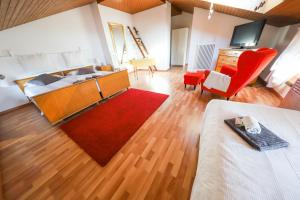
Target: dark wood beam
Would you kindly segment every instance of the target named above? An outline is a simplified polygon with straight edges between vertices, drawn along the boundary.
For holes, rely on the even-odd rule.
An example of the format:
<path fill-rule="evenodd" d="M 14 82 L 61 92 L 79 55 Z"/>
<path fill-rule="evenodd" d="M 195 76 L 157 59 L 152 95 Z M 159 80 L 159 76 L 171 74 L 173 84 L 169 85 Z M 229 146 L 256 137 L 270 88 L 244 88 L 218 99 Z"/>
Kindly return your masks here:
<path fill-rule="evenodd" d="M 182 12 L 183 11 L 179 8 L 173 5 L 171 5 L 171 16 L 173 16 L 180 15 Z"/>

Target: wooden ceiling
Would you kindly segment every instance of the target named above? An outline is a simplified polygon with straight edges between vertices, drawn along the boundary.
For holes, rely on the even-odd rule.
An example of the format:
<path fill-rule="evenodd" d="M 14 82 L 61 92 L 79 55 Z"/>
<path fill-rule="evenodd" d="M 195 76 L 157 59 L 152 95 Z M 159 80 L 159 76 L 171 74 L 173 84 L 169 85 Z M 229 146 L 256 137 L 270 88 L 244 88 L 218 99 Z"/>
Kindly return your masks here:
<path fill-rule="evenodd" d="M 300 0 L 285 0 L 284 3 L 280 4 L 265 14 L 259 13 L 252 11 L 221 5 L 215 4 L 213 9 L 218 12 L 239 17 L 251 20 L 267 19 L 267 23 L 271 25 L 278 26 L 283 26 L 298 23 L 300 23 Z M 154 7 L 162 4 L 166 1 L 160 0 L 97 0 L 100 4 L 132 14 Z M 205 1 L 197 0 L 168 0 L 172 5 L 172 13 L 178 14 L 182 11 L 193 13 L 194 7 L 209 9 L 210 3 Z"/>
<path fill-rule="evenodd" d="M 246 10 L 217 4 L 214 5 L 214 10 L 218 12 L 239 17 L 251 20 L 267 19 L 267 23 L 271 25 L 278 26 L 278 27 L 298 23 L 300 23 L 300 0 L 285 0 L 285 1 L 264 14 Z M 195 0 L 169 0 L 174 7 L 183 11 L 193 13 L 194 7 L 202 8 L 205 9 L 209 9 L 210 3 L 205 1 Z"/>
<path fill-rule="evenodd" d="M 267 17 L 268 20 L 278 26 L 283 26 L 293 24 L 300 23 L 300 0 L 285 0 L 285 1 L 272 9 L 266 13 Z"/>
<path fill-rule="evenodd" d="M 231 15 L 236 16 L 243 18 L 252 20 L 256 20 L 260 19 L 264 17 L 264 15 L 259 13 L 246 10 L 217 4 L 214 4 L 214 10 L 218 12 Z M 186 12 L 193 13 L 194 7 L 202 8 L 205 9 L 209 9 L 210 7 L 210 3 L 205 1 L 185 0 L 170 0 L 173 6 Z"/>
<path fill-rule="evenodd" d="M 98 0 L 98 4 L 99 3 L 102 5 L 106 6 L 132 14 L 146 10 L 163 4 L 167 1 L 163 0 Z"/>
<path fill-rule="evenodd" d="M 0 30 L 6 29 L 29 22 L 77 7 L 83 6 L 96 1 L 96 0 L 0 0 Z M 269 11 L 265 14 L 263 14 L 245 10 L 216 4 L 214 7 L 215 11 L 252 20 L 267 19 L 267 23 L 276 26 L 283 26 L 298 23 L 300 23 L 300 0 L 285 0 L 285 1 Z M 164 4 L 166 0 L 97 0 L 101 4 L 110 7 L 132 14 L 157 6 Z M 173 6 L 173 13 L 180 13 L 180 11 L 184 11 L 192 13 L 195 7 L 208 9 L 210 5 L 208 2 L 199 0 L 168 0 Z"/>
<path fill-rule="evenodd" d="M 45 17 L 58 13 L 88 4 L 96 0 L 0 0 L 0 30 L 8 29 L 9 28 L 29 22 Z"/>

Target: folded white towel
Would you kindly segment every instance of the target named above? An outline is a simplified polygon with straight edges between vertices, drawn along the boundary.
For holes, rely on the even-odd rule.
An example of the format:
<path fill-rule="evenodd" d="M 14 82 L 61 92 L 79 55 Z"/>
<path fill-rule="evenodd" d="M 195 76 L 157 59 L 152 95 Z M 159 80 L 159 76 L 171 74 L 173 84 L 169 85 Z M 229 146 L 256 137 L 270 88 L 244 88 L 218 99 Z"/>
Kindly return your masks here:
<path fill-rule="evenodd" d="M 236 118 L 235 123 L 238 126 L 244 126 L 246 131 L 252 134 L 257 134 L 261 133 L 261 128 L 257 120 L 254 118 L 250 116 L 246 116 L 244 117 L 243 117 L 239 118 L 241 117 Z"/>
<path fill-rule="evenodd" d="M 231 77 L 229 76 L 215 71 L 211 71 L 203 84 L 206 88 L 211 89 L 211 88 L 216 89 L 221 91 L 226 92 L 229 86 L 231 81 Z"/>

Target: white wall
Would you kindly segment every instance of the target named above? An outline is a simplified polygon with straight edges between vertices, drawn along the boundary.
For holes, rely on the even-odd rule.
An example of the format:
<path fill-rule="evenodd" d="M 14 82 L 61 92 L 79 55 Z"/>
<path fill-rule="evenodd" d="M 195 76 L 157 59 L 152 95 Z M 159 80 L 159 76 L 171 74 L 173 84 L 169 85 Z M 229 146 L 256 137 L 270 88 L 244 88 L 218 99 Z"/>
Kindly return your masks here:
<path fill-rule="evenodd" d="M 14 54 L 19 54 L 51 53 L 76 50 L 80 47 L 90 59 L 98 58 L 101 62 L 106 63 L 106 61 L 100 41 L 93 14 L 92 5 L 89 5 L 74 9 L 54 15 L 38 20 L 8 29 L 0 32 L 0 52 L 4 52 L 8 49 Z M 0 87 L 0 102 L 1 104 L 0 111 L 3 111 L 27 102 L 27 100 L 15 85 L 7 88 Z"/>
<path fill-rule="evenodd" d="M 92 13 L 91 5 L 87 5 L 79 8 L 74 9 L 54 15 L 9 29 L 0 32 L 0 49 L 8 49 L 15 54 L 25 54 L 57 52 L 76 50 L 79 47 L 84 50 L 88 51 L 91 57 L 96 57 L 105 62 L 103 51 L 100 45 L 100 42 L 95 25 L 94 19 Z"/>
<path fill-rule="evenodd" d="M 166 70 L 170 68 L 170 58 L 171 26 L 171 6 L 169 2 L 167 3 L 157 7 L 141 12 L 137 13 L 133 15 L 133 23 L 139 32 L 149 52 L 150 56 L 154 57 L 157 63 L 158 70 Z"/>
<path fill-rule="evenodd" d="M 102 25 L 109 52 L 113 65 L 118 66 L 119 64 L 116 58 L 111 37 L 111 34 L 108 25 L 109 22 L 121 24 L 125 27 L 125 34 L 128 51 L 128 59 L 137 58 L 141 58 L 141 54 L 138 49 L 131 36 L 126 26 L 136 27 L 146 47 L 149 52 L 150 56 L 154 57 L 157 62 L 157 68 L 161 70 L 169 69 L 170 63 L 170 47 L 171 19 L 171 7 L 169 3 L 144 11 L 137 13 L 133 15 L 114 9 L 102 5 L 98 5 L 99 9 L 100 20 Z"/>
<path fill-rule="evenodd" d="M 101 48 L 102 46 L 104 56 L 106 61 L 106 64 L 108 64 L 112 65 L 113 63 L 112 59 L 108 45 L 108 41 L 106 39 L 104 28 L 103 26 L 101 17 L 99 7 L 97 2 L 95 1 L 94 3 L 90 4 L 92 11 L 93 16 L 95 21 L 95 25 L 98 35 L 99 38 L 101 43 Z"/>
<path fill-rule="evenodd" d="M 128 58 L 136 57 L 137 52 L 135 47 L 133 43 L 132 37 L 129 33 L 127 27 L 128 26 L 133 27 L 133 20 L 132 15 L 115 9 L 111 8 L 98 4 L 99 12 L 102 25 L 105 37 L 107 42 L 107 46 L 110 54 L 110 59 L 111 59 L 114 66 L 118 66 L 119 65 L 118 61 L 114 55 L 115 53 L 112 40 L 111 35 L 108 24 L 111 23 L 115 23 L 124 25 L 124 29 L 127 47 L 129 53 Z"/>
<path fill-rule="evenodd" d="M 298 29 L 299 27 L 300 29 L 300 24 L 296 24 L 292 25 L 283 27 L 280 27 L 275 36 L 274 37 L 274 32 L 270 32 L 270 35 L 272 35 L 276 41 L 274 43 L 274 48 L 278 51 L 278 55 L 277 57 L 285 50 L 296 34 Z M 270 72 L 270 70 L 276 59 L 274 59 L 274 61 L 261 73 L 260 77 L 266 81 L 267 78 Z M 279 92 L 280 94 L 282 93 L 280 92 Z"/>
<path fill-rule="evenodd" d="M 218 55 L 218 49 L 223 48 L 228 48 L 230 44 L 231 37 L 235 26 L 238 25 L 250 22 L 250 21 L 245 19 L 224 14 L 216 12 L 213 13 L 211 20 L 208 20 L 208 11 L 200 8 L 194 8 L 193 21 L 192 26 L 190 46 L 189 55 L 189 65 L 188 70 L 193 70 L 202 67 L 200 66 L 195 66 L 194 59 L 195 54 L 197 45 L 202 44 L 215 44 L 216 46 L 214 53 L 213 60 L 211 67 L 213 69 L 215 66 Z M 258 47 L 274 47 L 276 43 L 277 33 L 279 28 L 267 25 L 265 27 L 258 45 Z"/>
<path fill-rule="evenodd" d="M 176 15 L 171 17 L 171 25 L 172 29 L 184 28 L 186 27 L 191 28 L 192 26 L 193 14 L 192 14 L 185 12 L 180 13 L 182 14 Z"/>

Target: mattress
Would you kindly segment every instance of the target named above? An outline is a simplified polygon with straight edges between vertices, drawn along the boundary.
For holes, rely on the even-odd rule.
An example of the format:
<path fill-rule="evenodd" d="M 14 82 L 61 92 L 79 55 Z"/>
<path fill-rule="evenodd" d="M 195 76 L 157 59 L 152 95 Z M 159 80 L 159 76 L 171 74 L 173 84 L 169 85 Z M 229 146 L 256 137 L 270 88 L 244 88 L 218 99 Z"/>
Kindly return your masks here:
<path fill-rule="evenodd" d="M 74 82 L 79 81 L 86 80 L 87 78 L 91 78 L 94 76 L 104 76 L 113 73 L 113 72 L 100 71 L 92 74 L 80 75 L 73 75 L 67 76 L 58 81 L 55 82 L 44 86 L 33 85 L 25 86 L 24 91 L 25 95 L 30 98 L 49 92 L 54 91 L 58 89 L 72 85 Z"/>
<path fill-rule="evenodd" d="M 202 121 L 200 141 L 199 155 L 197 171 L 192 190 L 191 199 L 194 200 L 219 199 L 242 200 L 252 199 L 275 200 L 280 199 L 293 200 L 300 199 L 300 112 L 296 111 L 260 105 L 233 102 L 229 101 L 213 100 L 208 104 Z M 290 147 L 274 150 L 259 152 L 251 147 L 224 123 L 224 119 L 226 119 L 248 115 L 255 117 L 258 121 L 280 137 L 290 143 Z"/>

